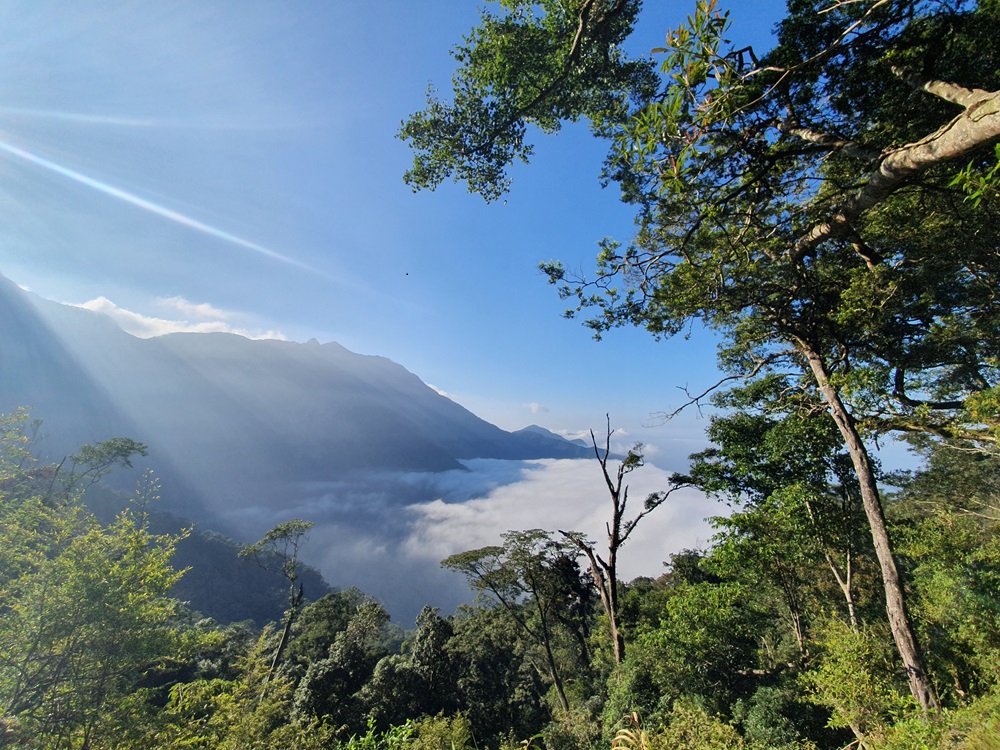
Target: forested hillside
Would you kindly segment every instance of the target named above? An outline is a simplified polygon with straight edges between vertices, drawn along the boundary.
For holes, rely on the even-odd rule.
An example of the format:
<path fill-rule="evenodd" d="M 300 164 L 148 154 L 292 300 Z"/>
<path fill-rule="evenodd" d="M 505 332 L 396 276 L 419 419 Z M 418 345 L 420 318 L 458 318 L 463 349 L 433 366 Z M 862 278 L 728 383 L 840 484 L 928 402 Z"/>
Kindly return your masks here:
<path fill-rule="evenodd" d="M 0 471 L 3 608 L 0 612 L 0 692 L 3 746 L 42 748 L 220 747 L 501 748 L 527 741 L 540 747 L 841 748 L 855 738 L 871 748 L 952 747 L 991 748 L 998 742 L 996 677 L 1000 659 L 1000 541 L 995 514 L 1000 502 L 1000 466 L 987 454 L 928 444 L 926 468 L 911 476 L 881 477 L 898 489 L 886 498 L 887 519 L 932 684 L 944 708 L 928 715 L 910 698 L 887 623 L 874 548 L 843 450 L 817 456 L 810 446 L 834 442 L 825 419 L 777 420 L 758 414 L 716 420 L 712 435 L 720 447 L 695 456 L 689 481 L 733 503 L 733 512 L 714 521 L 718 533 L 708 548 L 675 554 L 663 571 L 625 583 L 606 578 L 609 550 L 567 531 L 511 531 L 496 546 L 468 551 L 443 561 L 483 596 L 449 617 L 429 607 L 404 631 L 375 600 L 353 588 L 302 601 L 298 552 L 308 541 L 308 523 L 290 520 L 249 550 L 285 584 L 290 610 L 263 631 L 251 622 L 222 626 L 191 611 L 170 595 L 179 578 L 217 574 L 216 569 L 179 570 L 170 563 L 183 537 L 152 532 L 156 481 L 145 481 L 121 515 L 103 525 L 79 504 L 79 493 L 142 446 L 121 440 L 86 447 L 73 457 L 71 468 L 39 464 L 32 458 L 25 414 L 5 417 Z M 620 464 L 608 460 L 609 526 L 621 541 L 645 510 L 627 507 L 627 475 L 642 468 L 635 454 Z M 613 616 L 622 643 L 616 644 L 596 581 L 617 586 Z M 644 506 L 651 509 L 670 496 L 652 496 Z"/>

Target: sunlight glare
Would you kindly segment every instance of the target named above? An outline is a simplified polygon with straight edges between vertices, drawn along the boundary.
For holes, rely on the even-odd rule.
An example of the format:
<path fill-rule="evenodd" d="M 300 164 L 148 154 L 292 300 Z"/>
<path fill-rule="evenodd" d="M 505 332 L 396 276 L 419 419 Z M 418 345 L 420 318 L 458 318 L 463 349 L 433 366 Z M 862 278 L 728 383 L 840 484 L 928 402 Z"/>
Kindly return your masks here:
<path fill-rule="evenodd" d="M 276 119 L 263 122 L 249 122 L 243 119 L 215 117 L 186 118 L 141 117 L 128 117 L 92 114 L 80 112 L 57 110 L 42 110 L 26 108 L 10 107 L 0 105 L 0 115 L 10 118 L 25 118 L 58 121 L 84 125 L 102 125 L 132 128 L 142 128 L 241 131 L 267 131 L 321 127 L 330 123 L 325 120 L 318 119 L 308 120 L 301 119 L 293 121 Z"/>
<path fill-rule="evenodd" d="M 271 258 L 314 272 L 315 270 L 305 264 L 262 246 L 196 220 L 190 217 L 88 176 L 8 143 L 0 140 L 0 151 L 24 160 L 137 207 L 186 227 L 243 248 L 251 250 Z"/>

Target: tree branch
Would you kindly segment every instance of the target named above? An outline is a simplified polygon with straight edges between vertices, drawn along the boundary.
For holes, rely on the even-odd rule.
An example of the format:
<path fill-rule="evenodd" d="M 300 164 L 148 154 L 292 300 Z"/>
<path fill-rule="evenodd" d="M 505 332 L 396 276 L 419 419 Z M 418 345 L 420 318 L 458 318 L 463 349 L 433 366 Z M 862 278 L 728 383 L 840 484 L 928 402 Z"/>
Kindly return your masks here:
<path fill-rule="evenodd" d="M 918 141 L 887 152 L 864 186 L 846 200 L 828 221 L 816 224 L 795 243 L 792 258 L 796 262 L 814 251 L 822 242 L 846 237 L 852 232 L 854 224 L 864 212 L 885 200 L 895 191 L 934 166 L 967 156 L 979 149 L 1000 142 L 1000 91 L 984 92 L 959 115 L 933 133 Z"/>
<path fill-rule="evenodd" d="M 903 368 L 897 367 L 894 373 L 894 386 L 892 396 L 901 403 L 908 407 L 915 408 L 923 406 L 936 410 L 955 410 L 963 408 L 965 404 L 964 400 L 956 400 L 935 402 L 911 398 L 906 394 L 905 377 L 905 372 Z"/>
<path fill-rule="evenodd" d="M 878 150 L 831 134 L 818 132 L 791 121 L 778 123 L 778 129 L 782 132 L 828 148 L 832 150 L 838 150 L 852 157 L 868 161 L 875 161 L 882 153 Z"/>
<path fill-rule="evenodd" d="M 901 416 L 895 416 L 876 419 L 864 420 L 865 427 L 874 432 L 878 433 L 899 432 L 904 433 L 927 434 L 951 440 L 964 440 L 979 444 L 986 443 L 993 445 L 1000 445 L 1000 439 L 988 430 L 967 428 L 951 423 L 938 423 L 934 424 L 915 420 L 909 420 Z"/>
<path fill-rule="evenodd" d="M 551 82 L 540 91 L 529 103 L 513 111 L 506 120 L 490 131 L 486 140 L 472 149 L 474 153 L 486 153 L 500 134 L 504 132 L 520 120 L 530 117 L 533 110 L 552 96 L 569 77 L 574 67 L 579 64 L 583 52 L 584 42 L 588 40 L 587 28 L 592 9 L 597 0 L 585 0 L 579 11 L 577 29 L 562 68 Z M 601 30 L 618 14 L 622 11 L 623 4 L 621 0 L 615 0 L 606 11 L 597 15 L 592 24 L 590 38 L 596 38 Z"/>
<path fill-rule="evenodd" d="M 970 89 L 951 82 L 936 80 L 925 81 L 916 76 L 906 74 L 903 70 L 894 67 L 892 70 L 893 74 L 917 90 L 924 91 L 945 100 L 965 108 L 973 106 L 983 99 L 989 96 L 990 92 L 980 89 Z"/>
<path fill-rule="evenodd" d="M 757 361 L 749 372 L 725 376 L 698 394 L 692 396 L 686 388 L 682 388 L 688 398 L 684 404 L 670 412 L 658 412 L 651 416 L 665 422 L 675 417 L 690 406 L 695 405 L 700 408 L 701 402 L 705 397 L 721 388 L 726 383 L 736 380 L 749 380 L 761 372 L 767 366 L 789 355 L 791 352 L 784 351 L 771 354 Z"/>

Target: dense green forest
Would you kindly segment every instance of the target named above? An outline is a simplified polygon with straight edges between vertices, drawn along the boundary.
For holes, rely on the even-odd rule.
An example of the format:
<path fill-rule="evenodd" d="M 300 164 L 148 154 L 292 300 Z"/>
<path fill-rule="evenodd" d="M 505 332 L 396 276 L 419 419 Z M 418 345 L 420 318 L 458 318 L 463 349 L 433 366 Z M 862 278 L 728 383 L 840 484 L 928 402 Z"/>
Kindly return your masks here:
<path fill-rule="evenodd" d="M 25 412 L 3 418 L 0 523 L 0 685 L 2 746 L 39 748 L 499 748 L 504 747 L 841 748 L 858 739 L 868 748 L 995 747 L 1000 740 L 1000 544 L 995 510 L 1000 506 L 1000 463 L 988 453 L 928 442 L 923 471 L 880 478 L 897 489 L 886 497 L 887 520 L 906 585 L 909 609 L 942 708 L 928 715 L 910 695 L 888 627 L 875 552 L 846 458 L 825 415 L 778 419 L 755 411 L 714 419 L 711 436 L 717 447 L 693 456 L 691 474 L 679 478 L 731 503 L 733 512 L 718 518 L 711 547 L 675 554 L 660 575 L 624 583 L 609 578 L 609 553 L 572 532 L 511 531 L 497 545 L 454 555 L 443 564 L 466 574 L 479 599 L 448 618 L 426 607 L 410 631 L 392 623 L 382 606 L 356 589 L 332 592 L 312 602 L 300 599 L 298 554 L 310 524 L 290 520 L 244 551 L 285 579 L 291 605 L 285 617 L 262 630 L 249 621 L 223 626 L 184 607 L 170 592 L 181 575 L 170 558 L 181 537 L 150 532 L 157 484 L 144 481 L 119 517 L 103 525 L 79 502 L 83 492 L 116 464 L 126 464 L 142 445 L 120 440 L 87 447 L 61 467 L 36 463 L 31 454 L 30 423 Z M 635 452 L 617 466 L 605 454 L 610 544 L 623 540 L 642 515 L 670 497 L 648 497 L 643 510 L 629 511 L 627 477 L 642 461 Z M 600 588 L 615 585 L 616 596 L 602 600 Z"/>
<path fill-rule="evenodd" d="M 619 463 L 595 440 L 595 481 L 608 485 L 607 539 L 597 543 L 572 530 L 512 529 L 492 546 L 456 554 L 441 564 L 466 576 L 477 601 L 448 616 L 426 607 L 411 630 L 399 628 L 379 603 L 352 589 L 304 599 L 299 554 L 310 524 L 290 519 L 243 552 L 281 579 L 289 609 L 269 627 L 218 623 L 192 612 L 170 594 L 185 574 L 171 563 L 183 535 L 153 532 L 154 479 L 142 484 L 126 510 L 102 523 L 81 502 L 115 464 L 128 464 L 144 447 L 124 438 L 84 447 L 59 467 L 34 461 L 27 414 L 5 416 L 0 441 L 0 745 L 39 748 L 430 748 L 803 749 L 1000 748 L 1000 385 L 1000 1 L 790 0 L 774 49 L 765 55 L 727 40 L 738 33 L 713 1 L 701 3 L 649 61 L 621 51 L 640 11 L 638 0 L 505 0 L 457 47 L 453 99 L 429 95 L 427 108 L 404 123 L 400 136 L 416 150 L 409 183 L 430 189 L 452 176 L 492 201 L 509 188 L 508 166 L 532 156 L 526 138 L 583 118 L 610 147 L 603 175 L 636 210 L 637 232 L 629 244 L 603 240 L 593 276 L 578 274 L 552 260 L 542 269 L 598 337 L 626 324 L 667 339 L 704 325 L 719 338 L 720 381 L 690 394 L 689 407 L 713 404 L 705 447 L 663 492 L 630 502 L 627 478 L 644 463 L 638 448 Z M 678 487 L 694 487 L 722 502 L 710 545 L 674 555 L 647 578 L 620 581 L 617 567 L 633 529 Z M 906 439 L 920 463 L 912 473 L 884 472 L 870 446 L 897 437 Z"/>

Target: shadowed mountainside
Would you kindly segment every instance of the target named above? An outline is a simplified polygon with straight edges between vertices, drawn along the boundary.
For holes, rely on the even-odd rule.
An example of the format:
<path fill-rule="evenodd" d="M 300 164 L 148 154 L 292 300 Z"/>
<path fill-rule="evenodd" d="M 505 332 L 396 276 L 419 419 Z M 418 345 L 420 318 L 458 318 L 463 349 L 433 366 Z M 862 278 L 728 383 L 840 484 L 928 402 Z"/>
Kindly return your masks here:
<path fill-rule="evenodd" d="M 249 339 L 224 333 L 183 333 L 142 340 L 126 333 L 101 314 L 44 300 L 0 276 L 0 383 L 0 411 L 27 405 L 43 423 L 42 452 L 56 461 L 83 443 L 124 435 L 147 443 L 151 453 L 145 461 L 163 479 L 165 507 L 238 536 L 255 535 L 272 518 L 288 517 L 309 504 L 316 487 L 383 487 L 386 475 L 462 470 L 460 460 L 476 458 L 515 459 L 589 457 L 587 448 L 533 428 L 509 434 L 429 388 L 415 375 L 386 358 L 355 354 L 338 345 Z M 404 503 L 427 498 L 401 496 L 388 502 Z"/>

